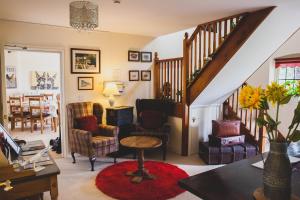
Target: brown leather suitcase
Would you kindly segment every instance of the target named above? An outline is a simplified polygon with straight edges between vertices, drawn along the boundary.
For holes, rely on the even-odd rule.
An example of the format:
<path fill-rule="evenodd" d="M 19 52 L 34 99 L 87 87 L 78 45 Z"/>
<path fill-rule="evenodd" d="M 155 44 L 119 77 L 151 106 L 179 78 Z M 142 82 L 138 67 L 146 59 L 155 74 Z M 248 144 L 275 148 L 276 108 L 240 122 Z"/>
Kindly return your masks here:
<path fill-rule="evenodd" d="M 210 147 L 209 142 L 200 142 L 199 145 L 199 155 L 207 164 L 211 165 L 222 164 L 226 164 L 241 160 L 243 159 L 252 157 L 258 154 L 258 148 L 255 146 L 251 144 L 246 142 L 247 143 L 237 145 L 229 146 L 220 146 L 222 147 L 215 146 L 211 146 Z"/>
<path fill-rule="evenodd" d="M 240 121 L 238 120 L 212 120 L 212 135 L 221 137 L 234 136 L 240 135 Z"/>

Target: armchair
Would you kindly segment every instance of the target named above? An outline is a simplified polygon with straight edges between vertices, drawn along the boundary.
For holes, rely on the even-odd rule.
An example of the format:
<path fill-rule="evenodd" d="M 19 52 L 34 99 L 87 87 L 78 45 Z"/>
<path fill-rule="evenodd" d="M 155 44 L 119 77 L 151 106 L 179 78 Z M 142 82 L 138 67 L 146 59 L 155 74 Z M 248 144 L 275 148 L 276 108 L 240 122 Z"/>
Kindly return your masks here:
<path fill-rule="evenodd" d="M 163 160 L 166 160 L 167 146 L 169 139 L 170 131 L 170 127 L 167 123 L 168 119 L 168 113 L 170 113 L 170 106 L 169 102 L 165 100 L 153 99 L 137 99 L 136 102 L 137 118 L 136 131 L 130 134 L 133 135 L 139 135 L 154 136 L 160 138 L 162 141 L 162 146 L 161 146 L 163 153 Z"/>
<path fill-rule="evenodd" d="M 102 122 L 103 107 L 99 103 L 84 102 L 79 103 L 71 103 L 67 105 L 68 131 L 69 146 L 71 151 L 71 154 L 73 159 L 73 163 L 76 163 L 75 156 L 74 154 L 77 153 L 89 157 L 91 165 L 91 170 L 94 171 L 94 164 L 97 157 L 101 157 L 113 152 L 118 151 L 119 146 L 118 139 L 118 127 L 115 126 L 103 125 Z M 114 162 L 116 162 L 116 158 L 114 158 Z"/>

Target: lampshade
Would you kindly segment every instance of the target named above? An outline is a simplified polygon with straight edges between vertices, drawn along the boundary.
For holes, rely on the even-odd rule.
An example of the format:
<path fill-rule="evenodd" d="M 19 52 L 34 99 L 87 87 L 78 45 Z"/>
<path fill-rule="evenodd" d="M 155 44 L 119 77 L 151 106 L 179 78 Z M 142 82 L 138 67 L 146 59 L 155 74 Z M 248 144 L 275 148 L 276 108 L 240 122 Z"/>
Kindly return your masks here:
<path fill-rule="evenodd" d="M 103 94 L 106 96 L 118 95 L 120 94 L 118 88 L 116 84 L 111 82 L 112 83 L 109 83 L 105 84 L 104 91 L 103 89 Z"/>

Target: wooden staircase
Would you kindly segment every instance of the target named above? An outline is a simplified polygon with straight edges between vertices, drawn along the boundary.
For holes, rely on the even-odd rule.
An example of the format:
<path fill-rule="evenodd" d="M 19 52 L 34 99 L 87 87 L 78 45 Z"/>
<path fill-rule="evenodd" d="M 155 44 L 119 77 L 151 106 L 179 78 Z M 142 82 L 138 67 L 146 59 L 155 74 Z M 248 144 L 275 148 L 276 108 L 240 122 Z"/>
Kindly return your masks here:
<path fill-rule="evenodd" d="M 249 13 L 244 13 L 224 18 L 210 22 L 198 25 L 190 37 L 186 32 L 183 42 L 183 57 L 164 59 L 159 59 L 157 53 L 155 53 L 154 66 L 154 93 L 156 98 L 168 99 L 174 102 L 174 116 L 182 118 L 182 155 L 188 155 L 189 123 L 189 107 L 220 71 L 242 46 L 261 23 L 270 13 L 275 7 L 270 7 L 265 9 L 260 10 Z"/>

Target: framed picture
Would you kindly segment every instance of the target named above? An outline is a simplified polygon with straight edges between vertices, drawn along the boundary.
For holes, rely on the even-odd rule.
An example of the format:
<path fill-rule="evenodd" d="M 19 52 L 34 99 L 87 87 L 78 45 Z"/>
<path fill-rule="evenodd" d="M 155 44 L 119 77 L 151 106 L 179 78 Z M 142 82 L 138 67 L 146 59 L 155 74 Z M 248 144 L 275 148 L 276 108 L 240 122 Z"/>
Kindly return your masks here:
<path fill-rule="evenodd" d="M 59 89 L 59 76 L 58 78 L 59 73 L 58 72 L 50 71 L 32 71 L 31 74 L 31 90 L 55 90 Z"/>
<path fill-rule="evenodd" d="M 128 54 L 128 61 L 135 62 L 139 62 L 140 60 L 140 52 L 138 51 L 130 51 L 129 49 Z"/>
<path fill-rule="evenodd" d="M 141 70 L 141 80 L 144 81 L 151 81 L 151 70 Z"/>
<path fill-rule="evenodd" d="M 71 48 L 71 73 L 74 74 L 93 74 L 100 73 L 100 62 L 101 62 L 100 58 L 100 54 L 101 54 L 100 50 L 84 49 L 79 49 Z"/>
<path fill-rule="evenodd" d="M 78 77 L 78 90 L 93 90 L 94 88 L 94 78 L 92 77 Z"/>
<path fill-rule="evenodd" d="M 6 79 L 6 88 L 9 89 L 17 88 L 17 82 L 16 71 L 16 67 L 14 66 L 6 66 L 6 75 L 5 73 Z"/>
<path fill-rule="evenodd" d="M 139 71 L 137 70 L 129 70 L 129 81 L 139 81 Z"/>
<path fill-rule="evenodd" d="M 152 62 L 152 52 L 141 52 L 141 62 Z"/>

